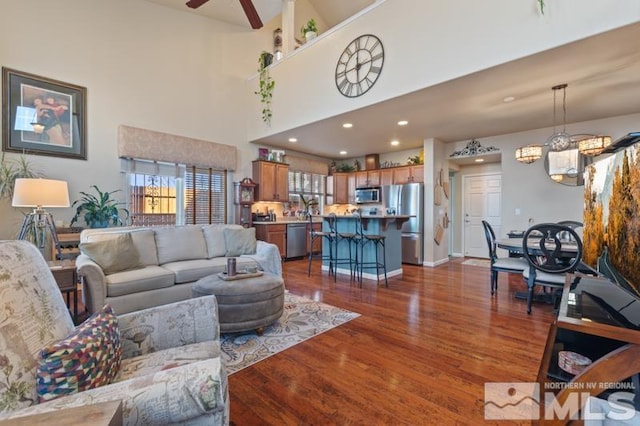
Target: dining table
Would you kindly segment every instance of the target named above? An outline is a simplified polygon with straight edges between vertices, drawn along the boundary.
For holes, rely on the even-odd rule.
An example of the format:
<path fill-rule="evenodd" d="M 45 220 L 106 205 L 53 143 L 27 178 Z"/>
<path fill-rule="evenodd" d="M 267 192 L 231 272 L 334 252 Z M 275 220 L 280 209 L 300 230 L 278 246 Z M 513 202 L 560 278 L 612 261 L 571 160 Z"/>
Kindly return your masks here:
<path fill-rule="evenodd" d="M 515 253 L 524 254 L 524 241 L 523 237 L 512 237 L 508 238 L 501 238 L 496 240 L 496 247 L 507 250 L 511 253 Z M 574 241 L 562 241 L 562 247 L 557 257 L 569 259 L 574 258 L 578 252 L 578 244 Z M 541 256 L 545 254 L 540 244 L 541 237 L 530 237 L 527 241 L 527 248 L 529 253 L 535 256 Z M 534 278 L 527 281 L 528 292 L 516 292 L 515 297 L 519 299 L 527 299 L 532 291 L 535 284 L 536 269 L 530 262 L 529 271 L 529 276 Z M 539 294 L 537 295 L 531 295 L 532 299 L 537 302 L 553 303 L 553 298 L 546 294 Z M 545 246 L 552 251 L 555 247 L 555 243 L 550 243 Z"/>

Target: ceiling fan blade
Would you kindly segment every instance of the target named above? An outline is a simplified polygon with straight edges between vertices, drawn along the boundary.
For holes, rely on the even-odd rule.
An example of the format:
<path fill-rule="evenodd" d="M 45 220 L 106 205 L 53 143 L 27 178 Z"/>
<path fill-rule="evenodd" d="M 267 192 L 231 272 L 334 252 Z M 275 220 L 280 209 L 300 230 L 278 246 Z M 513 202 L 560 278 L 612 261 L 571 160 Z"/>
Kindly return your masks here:
<path fill-rule="evenodd" d="M 186 2 L 186 5 L 191 8 L 195 9 L 201 6 L 209 0 L 190 0 Z"/>
<path fill-rule="evenodd" d="M 251 0 L 239 0 L 242 7 L 247 17 L 252 29 L 258 29 L 262 28 L 263 24 Z M 191 0 L 189 1 L 195 1 Z"/>

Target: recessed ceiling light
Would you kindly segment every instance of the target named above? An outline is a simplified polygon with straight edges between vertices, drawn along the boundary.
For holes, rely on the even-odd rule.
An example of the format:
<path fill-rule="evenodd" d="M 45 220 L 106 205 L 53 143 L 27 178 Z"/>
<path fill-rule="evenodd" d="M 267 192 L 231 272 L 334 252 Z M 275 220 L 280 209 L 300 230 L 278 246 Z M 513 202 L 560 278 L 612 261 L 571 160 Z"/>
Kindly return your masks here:
<path fill-rule="evenodd" d="M 503 102 L 508 103 L 514 101 L 516 98 L 513 96 L 508 96 L 504 98 L 503 97 Z"/>
<path fill-rule="evenodd" d="M 298 139 L 293 137 L 291 138 L 289 138 L 288 141 L 292 143 L 294 143 L 298 141 Z"/>
<path fill-rule="evenodd" d="M 400 120 L 402 121 L 398 121 L 397 124 L 400 126 L 404 126 L 408 124 L 408 121 L 406 120 Z"/>
<path fill-rule="evenodd" d="M 347 151 L 343 151 L 345 150 L 341 151 L 338 153 L 341 155 L 346 155 L 347 153 Z"/>
<path fill-rule="evenodd" d="M 345 123 L 341 126 L 343 126 L 343 128 L 352 128 L 353 126 L 353 124 L 351 123 Z"/>
<path fill-rule="evenodd" d="M 393 140 L 389 143 L 393 146 L 395 146 L 399 145 L 399 141 L 397 140 Z"/>
<path fill-rule="evenodd" d="M 484 159 L 480 158 L 478 158 L 474 160 L 476 161 L 474 162 L 482 163 L 480 162 L 484 162 Z"/>

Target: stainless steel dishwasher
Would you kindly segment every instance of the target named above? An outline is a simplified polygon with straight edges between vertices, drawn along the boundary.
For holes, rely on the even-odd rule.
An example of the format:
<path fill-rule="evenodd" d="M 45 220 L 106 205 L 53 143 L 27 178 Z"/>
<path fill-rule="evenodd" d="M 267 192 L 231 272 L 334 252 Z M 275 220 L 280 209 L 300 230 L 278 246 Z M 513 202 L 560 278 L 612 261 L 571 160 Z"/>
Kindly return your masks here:
<path fill-rule="evenodd" d="M 286 241 L 286 259 L 305 256 L 307 255 L 306 249 L 307 229 L 307 223 L 291 223 L 287 224 Z"/>

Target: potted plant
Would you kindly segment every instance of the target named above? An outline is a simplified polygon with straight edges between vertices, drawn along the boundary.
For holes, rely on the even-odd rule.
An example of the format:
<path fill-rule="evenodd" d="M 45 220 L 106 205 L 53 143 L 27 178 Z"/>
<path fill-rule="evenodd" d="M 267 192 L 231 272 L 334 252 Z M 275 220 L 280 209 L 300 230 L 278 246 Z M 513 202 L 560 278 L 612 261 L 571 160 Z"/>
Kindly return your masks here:
<path fill-rule="evenodd" d="M 304 206 L 304 209 L 302 213 L 305 217 L 310 214 L 312 214 L 311 208 L 318 205 L 318 200 L 314 198 L 305 199 L 304 195 L 300 192 L 299 197 L 301 202 Z"/>
<path fill-rule="evenodd" d="M 111 198 L 111 194 L 120 190 L 105 192 L 100 191 L 98 187 L 94 185 L 90 186 L 97 192 L 97 196 L 81 191 L 82 197 L 72 203 L 72 207 L 76 206 L 76 212 L 70 223 L 72 226 L 82 214 L 85 222 L 90 228 L 101 228 L 108 227 L 110 223 L 114 225 L 123 225 L 130 215 L 128 209 L 117 207 L 123 204 L 116 201 Z M 124 220 L 120 215 L 124 214 Z"/>
<path fill-rule="evenodd" d="M 32 167 L 24 155 L 22 155 L 17 159 L 13 160 L 9 159 L 5 159 L 5 153 L 3 152 L 0 161 L 0 200 L 7 198 L 8 199 L 12 198 L 16 179 L 23 178 L 36 178 L 40 175 L 33 170 Z"/>
<path fill-rule="evenodd" d="M 316 22 L 312 17 L 306 24 L 306 25 L 301 28 L 301 32 L 306 41 L 308 42 L 317 36 L 318 31 Z"/>
<path fill-rule="evenodd" d="M 268 67 L 271 63 L 273 58 L 272 54 L 266 51 L 262 51 L 259 58 L 259 89 L 254 93 L 260 96 L 263 108 L 262 111 L 262 119 L 266 124 L 270 126 L 272 116 L 271 105 L 274 87 L 275 87 L 275 82 L 269 73 Z"/>

